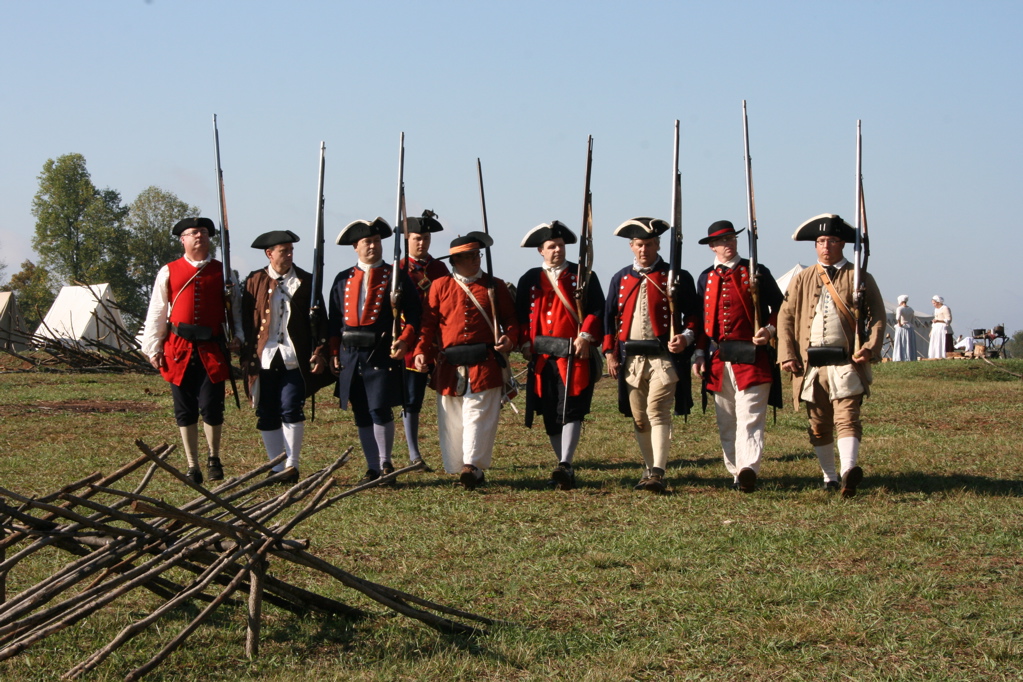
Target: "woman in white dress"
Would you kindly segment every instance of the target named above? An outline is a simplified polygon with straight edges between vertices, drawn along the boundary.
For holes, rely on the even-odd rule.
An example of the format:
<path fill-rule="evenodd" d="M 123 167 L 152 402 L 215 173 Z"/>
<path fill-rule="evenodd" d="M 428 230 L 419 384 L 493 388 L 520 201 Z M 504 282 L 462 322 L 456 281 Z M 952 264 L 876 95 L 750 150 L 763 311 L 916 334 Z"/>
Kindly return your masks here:
<path fill-rule="evenodd" d="M 908 306 L 908 295 L 899 295 L 898 300 L 898 306 L 895 312 L 895 332 L 892 351 L 892 360 L 897 362 L 902 361 L 913 361 L 917 360 L 916 337 L 913 327 L 913 323 L 915 315 L 913 309 Z"/>
<path fill-rule="evenodd" d="M 928 358 L 945 358 L 947 352 L 952 350 L 951 336 L 952 332 L 951 324 L 952 320 L 952 314 L 948 306 L 944 305 L 944 299 L 940 296 L 935 295 L 931 300 L 935 310 L 929 341 Z"/>

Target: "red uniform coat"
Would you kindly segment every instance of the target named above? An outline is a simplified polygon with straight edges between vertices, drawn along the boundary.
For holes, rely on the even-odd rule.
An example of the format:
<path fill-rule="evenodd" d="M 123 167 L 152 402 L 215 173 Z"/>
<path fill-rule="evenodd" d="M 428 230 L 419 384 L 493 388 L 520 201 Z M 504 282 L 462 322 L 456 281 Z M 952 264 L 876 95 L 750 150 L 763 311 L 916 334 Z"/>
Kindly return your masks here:
<path fill-rule="evenodd" d="M 750 292 L 749 261 L 743 258 L 734 268 L 725 268 L 723 273 L 713 267 L 704 271 L 698 279 L 697 290 L 703 302 L 703 326 L 696 342 L 697 349 L 707 350 L 710 341 L 740 341 L 751 342 L 755 331 L 753 305 Z M 773 359 L 765 346 L 758 347 L 755 364 L 731 364 L 738 390 L 745 390 L 751 386 L 773 381 Z M 761 319 L 763 325 L 776 325 L 777 313 L 783 297 L 767 267 L 759 266 L 760 277 Z M 724 363 L 715 351 L 710 357 L 706 387 L 709 392 L 721 391 Z"/>
<path fill-rule="evenodd" d="M 575 318 L 555 291 L 543 268 L 535 268 L 528 271 L 518 282 L 516 304 L 523 342 L 532 344 L 537 335 L 574 339 L 580 330 Z M 591 275 L 587 290 L 587 299 L 583 304 L 582 332 L 589 333 L 598 344 L 603 334 L 603 293 L 596 275 Z M 589 361 L 574 361 L 569 396 L 576 396 L 596 380 Z M 574 306 L 576 288 L 577 266 L 568 262 L 558 277 L 558 286 L 567 301 Z M 541 372 L 548 361 L 552 359 L 545 355 L 536 355 L 533 378 L 536 395 L 542 395 Z M 563 384 L 568 364 L 567 358 L 554 358 Z"/>
<path fill-rule="evenodd" d="M 456 367 L 445 362 L 441 351 L 449 346 L 479 343 L 495 344 L 494 331 L 473 302 L 464 292 L 451 274 L 433 282 L 423 312 L 419 338 L 414 354 L 423 354 L 428 363 L 437 363 L 430 385 L 442 395 L 457 395 L 458 376 Z M 518 344 L 519 333 L 513 301 L 504 281 L 485 275 L 466 285 L 489 316 L 493 317 L 489 285 L 492 281 L 499 332 L 509 337 L 513 344 Z M 492 350 L 486 362 L 468 367 L 469 382 L 474 392 L 478 392 L 503 386 L 502 369 Z"/>
<path fill-rule="evenodd" d="M 222 264 L 216 260 L 211 260 L 201 269 L 195 267 L 183 257 L 168 264 L 169 278 L 170 323 L 174 325 L 187 324 L 209 327 L 213 333 L 214 339 L 210 341 L 196 342 L 187 341 L 171 331 L 165 339 L 163 348 L 166 364 L 160 371 L 164 379 L 175 385 L 180 385 L 193 352 L 197 352 L 212 382 L 219 383 L 229 378 L 229 366 L 221 347 L 224 323 L 226 319 L 224 282 Z"/>
<path fill-rule="evenodd" d="M 434 281 L 441 277 L 451 274 L 443 261 L 430 257 L 424 260 L 411 259 L 406 257 L 400 261 L 400 265 L 412 281 L 418 293 L 422 307 L 426 305 L 430 287 Z M 405 356 L 405 364 L 407 369 L 414 370 L 414 354 L 410 352 Z"/>

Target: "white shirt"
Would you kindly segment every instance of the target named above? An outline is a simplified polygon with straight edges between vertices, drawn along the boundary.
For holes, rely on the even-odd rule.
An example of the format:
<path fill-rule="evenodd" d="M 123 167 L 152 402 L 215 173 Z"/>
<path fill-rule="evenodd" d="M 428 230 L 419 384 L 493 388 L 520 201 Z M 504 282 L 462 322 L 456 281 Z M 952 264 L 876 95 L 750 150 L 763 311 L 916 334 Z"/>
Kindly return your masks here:
<path fill-rule="evenodd" d="M 292 298 L 300 286 L 300 281 L 292 267 L 284 276 L 274 270 L 269 264 L 266 269 L 271 278 L 279 281 L 270 298 L 269 336 L 262 352 L 260 360 L 263 369 L 270 369 L 275 354 L 279 351 L 285 366 L 289 370 L 297 369 L 299 365 L 297 354 L 288 333 L 288 324 L 290 320 Z"/>

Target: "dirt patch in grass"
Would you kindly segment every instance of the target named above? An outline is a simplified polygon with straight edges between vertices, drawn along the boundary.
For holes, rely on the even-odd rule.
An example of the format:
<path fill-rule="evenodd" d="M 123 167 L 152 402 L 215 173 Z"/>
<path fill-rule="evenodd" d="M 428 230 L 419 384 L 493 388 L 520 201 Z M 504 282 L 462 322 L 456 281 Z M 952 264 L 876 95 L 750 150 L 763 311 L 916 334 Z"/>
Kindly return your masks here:
<path fill-rule="evenodd" d="M 155 411 L 159 406 L 152 403 L 126 400 L 70 400 L 68 401 L 40 401 L 32 404 L 14 405 L 0 405 L 0 415 L 9 416 L 24 414 L 28 412 L 61 413 L 74 413 L 78 414 L 91 413 L 127 413 L 150 412 Z"/>

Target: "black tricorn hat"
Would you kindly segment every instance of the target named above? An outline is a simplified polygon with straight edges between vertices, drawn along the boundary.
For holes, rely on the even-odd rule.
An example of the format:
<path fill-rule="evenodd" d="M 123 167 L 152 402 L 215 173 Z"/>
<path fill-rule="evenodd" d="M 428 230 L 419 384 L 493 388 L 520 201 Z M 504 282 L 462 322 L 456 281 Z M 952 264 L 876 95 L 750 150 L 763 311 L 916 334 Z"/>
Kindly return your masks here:
<path fill-rule="evenodd" d="M 361 220 L 353 221 L 343 228 L 336 240 L 336 244 L 341 245 L 355 245 L 362 239 L 373 236 L 379 236 L 383 239 L 391 236 L 394 233 L 388 223 L 381 217 L 377 217 L 371 221 Z"/>
<path fill-rule="evenodd" d="M 711 224 L 708 229 L 708 236 L 698 241 L 699 244 L 708 244 L 714 239 L 741 234 L 746 228 L 736 231 L 732 223 L 726 220 L 720 220 Z"/>
<path fill-rule="evenodd" d="M 814 241 L 821 236 L 836 236 L 845 242 L 854 242 L 856 237 L 855 228 L 848 224 L 839 216 L 835 214 L 820 214 L 806 221 L 798 227 L 792 238 L 796 241 Z"/>
<path fill-rule="evenodd" d="M 479 231 L 471 231 L 465 235 L 455 238 L 450 244 L 448 257 L 459 254 L 479 250 L 493 245 L 493 239 L 486 233 Z"/>
<path fill-rule="evenodd" d="M 202 217 L 196 217 L 194 218 L 185 218 L 176 223 L 172 229 L 172 235 L 178 237 L 186 230 L 194 228 L 206 228 L 210 236 L 217 234 L 215 224 L 211 219 Z"/>
<path fill-rule="evenodd" d="M 300 241 L 299 236 L 289 230 L 276 230 L 261 234 L 255 239 L 251 245 L 252 248 L 263 249 L 268 249 L 280 244 L 292 243 Z"/>
<path fill-rule="evenodd" d="M 558 238 L 563 239 L 565 244 L 573 244 L 578 241 L 576 236 L 566 225 L 559 221 L 555 220 L 550 223 L 544 223 L 533 228 L 526 234 L 519 247 L 540 247 L 547 241 Z"/>
<path fill-rule="evenodd" d="M 424 210 L 422 217 L 409 217 L 406 219 L 407 223 L 407 230 L 409 234 L 413 234 L 432 233 L 442 231 L 443 227 L 437 219 L 437 214 L 431 210 Z"/>
<path fill-rule="evenodd" d="M 670 229 L 670 225 L 665 221 L 661 219 L 646 217 L 639 217 L 628 220 L 615 229 L 614 235 L 629 239 L 639 238 L 640 239 L 647 239 L 659 236 Z"/>

